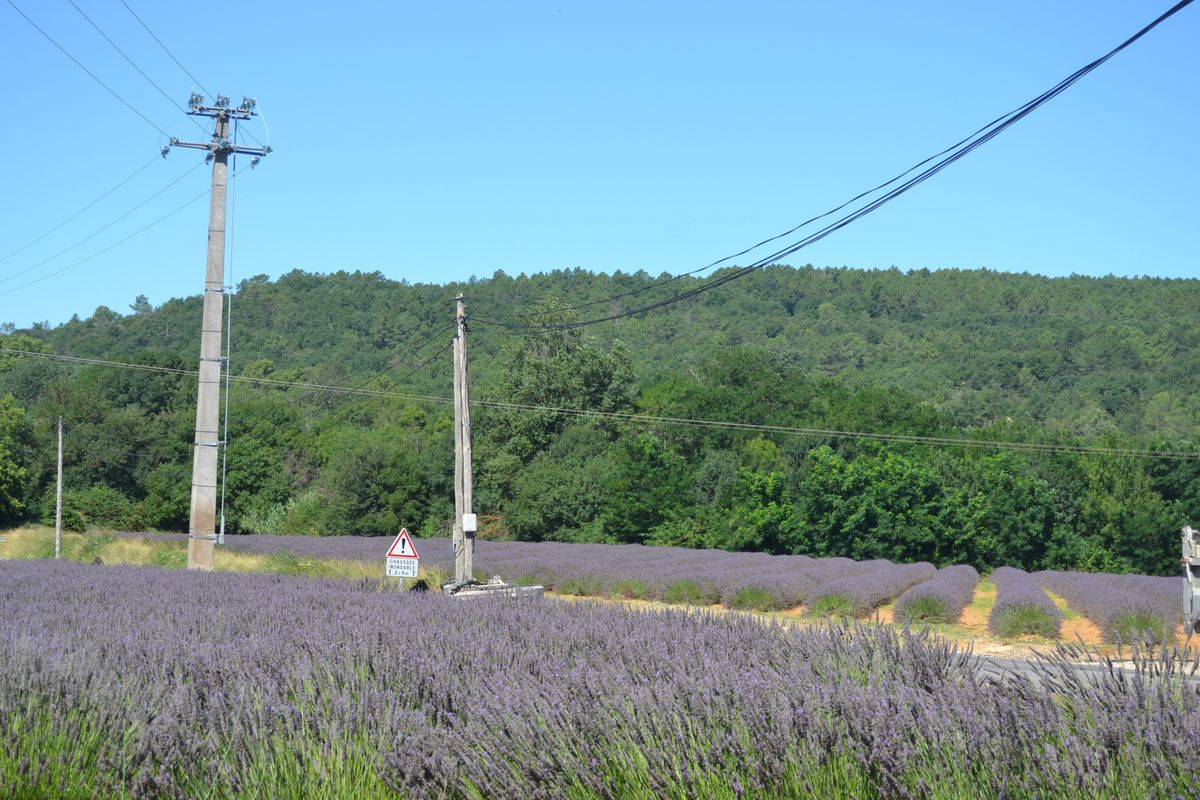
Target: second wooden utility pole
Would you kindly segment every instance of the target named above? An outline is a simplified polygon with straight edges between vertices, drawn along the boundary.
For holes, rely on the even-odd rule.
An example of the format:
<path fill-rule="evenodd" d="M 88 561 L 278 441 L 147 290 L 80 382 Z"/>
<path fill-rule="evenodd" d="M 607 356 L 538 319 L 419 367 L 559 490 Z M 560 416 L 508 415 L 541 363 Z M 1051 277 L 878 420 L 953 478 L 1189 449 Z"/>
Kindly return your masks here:
<path fill-rule="evenodd" d="M 203 309 L 189 532 L 187 568 L 208 571 L 213 569 L 216 539 L 216 514 L 218 450 L 223 444 L 219 432 L 220 387 L 223 358 L 222 348 L 224 293 L 224 274 L 226 187 L 229 155 L 239 153 L 260 157 L 270 152 L 269 148 L 252 148 L 239 146 L 230 141 L 230 120 L 245 120 L 254 116 L 255 101 L 244 97 L 241 107 L 231 108 L 229 97 L 217 95 L 213 106 L 204 105 L 204 96 L 193 93 L 189 103 L 189 115 L 211 117 L 215 124 L 212 140 L 207 143 L 188 143 L 172 138 L 171 146 L 205 150 L 213 163 L 210 214 Z"/>
<path fill-rule="evenodd" d="M 477 526 L 475 515 L 472 511 L 472 456 L 469 399 L 469 384 L 467 362 L 465 297 L 460 293 L 456 299 L 456 332 L 454 343 L 455 478 L 455 519 L 453 525 L 453 546 L 455 558 L 455 585 L 460 587 L 473 581 L 473 553 Z"/>

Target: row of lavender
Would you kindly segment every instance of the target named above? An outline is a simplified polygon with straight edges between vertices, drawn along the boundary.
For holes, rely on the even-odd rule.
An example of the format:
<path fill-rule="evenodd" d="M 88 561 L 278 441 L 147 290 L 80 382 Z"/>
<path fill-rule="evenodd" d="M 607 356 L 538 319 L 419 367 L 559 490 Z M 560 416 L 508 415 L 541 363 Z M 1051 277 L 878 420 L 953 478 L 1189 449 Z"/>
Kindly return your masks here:
<path fill-rule="evenodd" d="M 1062 597 L 1071 608 L 1081 613 L 1101 628 L 1106 641 L 1126 643 L 1146 638 L 1156 641 L 1170 641 L 1181 618 L 1180 603 L 1180 579 L 1132 575 L 1115 575 L 1052 571 L 1042 571 L 1033 575 L 1041 586 Z"/>
<path fill-rule="evenodd" d="M 994 634 L 1005 637 L 1034 634 L 1056 639 L 1061 631 L 1062 614 L 1057 606 L 1045 593 L 1034 576 L 1023 570 L 1007 567 L 1000 567 L 993 570 L 990 577 L 997 590 L 996 599 L 988 619 L 989 628 Z"/>
<path fill-rule="evenodd" d="M 1183 665 L 1168 658 L 1135 672 L 1099 671 L 1094 681 L 1080 681 L 1067 659 L 1044 662 L 1037 676 L 993 680 L 977 660 L 931 638 L 884 628 L 784 628 L 733 615 L 642 613 L 614 605 L 531 602 L 463 603 L 434 594 L 382 592 L 342 581 L 41 562 L 0 563 L 0 796 L 57 797 L 295 796 L 302 787 L 317 796 L 494 797 L 745 797 L 854 795 L 865 798 L 1191 796 L 1200 766 L 1200 694 L 1172 674 Z"/>
<path fill-rule="evenodd" d="M 820 598 L 838 598 L 842 603 L 835 609 L 861 616 L 937 572 L 930 564 L 898 565 L 886 560 L 856 561 L 845 558 L 822 558 L 637 545 L 623 545 L 479 540 L 475 550 L 476 573 L 497 574 L 513 582 L 536 582 L 559 592 L 586 595 L 614 595 L 657 600 L 679 600 L 732 607 L 753 607 L 761 610 L 793 608 Z M 357 537 L 299 537 L 229 536 L 226 541 L 231 549 L 253 553 L 287 552 L 312 557 L 369 560 L 382 558 L 386 540 Z M 452 547 L 448 538 L 416 539 L 422 566 L 439 568 L 449 574 L 453 569 Z"/>
<path fill-rule="evenodd" d="M 924 622 L 955 623 L 973 598 L 980 576 L 974 568 L 968 565 L 953 565 L 939 570 L 928 580 L 911 587 L 900 596 L 895 606 L 895 619 L 904 622 Z"/>
<path fill-rule="evenodd" d="M 481 573 L 500 575 L 511 581 L 535 581 L 560 592 L 591 595 L 617 595 L 780 610 L 805 604 L 818 609 L 861 616 L 899 596 L 895 614 L 898 621 L 955 622 L 972 598 L 980 575 L 970 566 L 958 565 L 936 570 L 929 564 L 899 565 L 883 560 L 856 562 L 842 558 L 817 558 L 636 545 L 584 544 L 478 540 L 475 561 Z M 1170 639 L 1179 621 L 1177 579 L 1130 575 L 1068 573 L 1047 571 L 1032 573 L 1001 566 L 991 574 L 999 595 L 988 620 L 991 630 L 1009 635 L 1036 633 L 1050 637 L 1059 635 L 1063 615 L 1043 590 L 1048 589 L 1066 600 L 1068 605 L 1100 626 L 1108 641 L 1130 641 L 1135 638 Z M 382 560 L 386 539 L 366 537 L 311 537 L 229 536 L 226 545 L 237 551 L 265 554 L 279 552 L 329 559 Z M 452 549 L 448 538 L 417 539 L 423 565 L 449 572 L 453 569 Z M 673 592 L 681 586 L 691 591 Z"/>
<path fill-rule="evenodd" d="M 482 576 L 497 574 L 512 582 L 536 582 L 561 593 L 617 596 L 765 609 L 786 609 L 816 602 L 832 612 L 861 616 L 935 574 L 937 570 L 928 563 L 900 565 L 884 560 L 856 561 L 842 557 L 824 558 L 638 545 L 478 540 L 475 549 L 476 572 Z M 388 540 L 382 538 L 342 537 L 227 536 L 225 545 L 235 551 L 262 554 L 284 552 L 315 558 L 382 561 Z M 424 569 L 437 568 L 448 574 L 454 569 L 451 541 L 446 538 L 428 538 L 415 541 Z"/>

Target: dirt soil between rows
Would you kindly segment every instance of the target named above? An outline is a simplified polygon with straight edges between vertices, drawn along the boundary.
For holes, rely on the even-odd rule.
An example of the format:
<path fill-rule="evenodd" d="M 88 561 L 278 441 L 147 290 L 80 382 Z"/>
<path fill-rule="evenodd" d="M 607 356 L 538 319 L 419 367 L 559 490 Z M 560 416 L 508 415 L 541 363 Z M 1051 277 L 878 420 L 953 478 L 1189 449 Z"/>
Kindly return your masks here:
<path fill-rule="evenodd" d="M 998 638 L 989 631 L 987 621 L 989 613 L 995 601 L 996 591 L 994 584 L 984 578 L 978 585 L 974 597 L 955 624 L 928 626 L 935 634 L 979 655 L 1006 658 L 1030 658 L 1035 653 L 1048 653 L 1055 649 L 1057 641 L 1038 637 Z M 1113 657 L 1119 654 L 1118 648 L 1103 641 L 1102 631 L 1097 625 L 1069 607 L 1063 598 L 1050 594 L 1051 598 L 1063 612 L 1064 619 L 1058 643 L 1087 645 L 1095 654 Z M 731 610 L 720 605 L 703 607 L 708 612 L 721 614 L 730 613 L 745 613 L 769 621 L 803 627 L 822 624 L 827 620 L 808 616 L 804 607 L 772 612 L 748 612 Z M 547 597 L 573 602 L 598 602 L 645 610 L 658 610 L 681 607 L 657 601 L 620 598 L 584 597 L 546 592 Z M 874 610 L 865 621 L 894 626 L 894 604 L 887 604 Z M 1185 641 L 1180 631 L 1179 644 Z"/>

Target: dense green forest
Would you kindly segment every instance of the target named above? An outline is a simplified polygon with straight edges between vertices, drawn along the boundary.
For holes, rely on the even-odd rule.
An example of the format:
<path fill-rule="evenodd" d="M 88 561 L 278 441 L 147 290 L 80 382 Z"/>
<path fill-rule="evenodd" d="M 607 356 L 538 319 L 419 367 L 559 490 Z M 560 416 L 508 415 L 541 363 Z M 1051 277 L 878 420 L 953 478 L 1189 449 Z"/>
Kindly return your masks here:
<path fill-rule="evenodd" d="M 477 504 L 488 536 L 679 545 L 972 564 L 1172 573 L 1179 527 L 1200 517 L 1200 459 L 1133 456 L 1129 450 L 1200 454 L 1200 281 L 1012 275 L 987 271 L 870 271 L 778 266 L 655 311 L 581 328 L 538 330 L 536 325 L 606 317 L 693 289 L 701 279 L 575 270 L 417 286 L 366 273 L 290 273 L 273 282 L 262 276 L 240 283 L 232 303 L 232 375 L 247 379 L 231 386 L 226 530 L 263 533 L 388 534 L 404 524 L 427 535 L 448 530 L 453 469 L 449 351 L 455 294 L 465 293 L 469 309 Z M 201 298 L 172 299 L 157 307 L 138 295 L 125 314 L 101 307 L 86 319 L 0 332 L 0 348 L 138 363 L 148 371 L 0 353 L 0 523 L 53 515 L 54 419 L 65 418 L 68 524 L 186 530 L 196 377 L 157 369 L 195 370 Z M 547 407 L 807 429 L 808 433 L 720 428 L 623 417 L 579 417 Z M 1034 445 L 1021 448 L 919 444 L 891 438 L 849 437 L 836 432 L 862 432 Z M 360 387 L 378 394 L 351 396 L 325 387 Z"/>

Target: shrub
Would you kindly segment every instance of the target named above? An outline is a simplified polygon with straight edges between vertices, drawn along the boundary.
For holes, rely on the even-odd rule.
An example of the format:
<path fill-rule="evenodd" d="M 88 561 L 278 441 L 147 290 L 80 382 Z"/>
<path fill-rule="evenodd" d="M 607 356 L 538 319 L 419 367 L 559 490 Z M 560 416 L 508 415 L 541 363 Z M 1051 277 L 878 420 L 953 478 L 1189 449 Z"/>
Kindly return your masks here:
<path fill-rule="evenodd" d="M 1062 620 L 1050 613 L 1046 609 L 1030 605 L 1013 605 L 1002 609 L 998 612 L 994 611 L 989 617 L 989 627 L 993 633 L 1001 637 L 1012 638 L 1027 635 L 1035 635 L 1047 638 L 1057 638 Z"/>
<path fill-rule="evenodd" d="M 318 492 L 309 490 L 291 497 L 284 503 L 279 503 L 266 507 L 255 506 L 239 520 L 241 528 L 252 533 L 272 535 L 301 535 L 316 536 L 322 534 L 327 514 L 327 505 L 325 500 Z"/>
<path fill-rule="evenodd" d="M 991 577 L 997 588 L 997 599 L 989 616 L 989 629 L 999 636 L 1010 637 L 1032 634 L 1056 639 L 1061 628 L 1062 616 L 1058 608 L 1039 587 L 1033 576 L 1021 570 L 1008 567 L 999 567 L 992 572 Z"/>
<path fill-rule="evenodd" d="M 1105 627 L 1106 637 L 1126 643 L 1138 642 L 1147 640 L 1155 643 L 1169 641 L 1172 637 L 1174 624 L 1160 614 L 1150 610 L 1134 610 L 1113 616 Z"/>
<path fill-rule="evenodd" d="M 766 589 L 755 586 L 747 586 L 740 589 L 735 593 L 730 601 L 729 606 L 736 609 L 766 611 L 776 610 L 777 606 L 775 597 Z"/>
<path fill-rule="evenodd" d="M 898 608 L 895 617 L 898 621 L 907 622 L 926 622 L 949 623 L 957 619 L 957 613 L 950 608 L 946 600 L 940 596 L 929 594 L 923 594 L 917 596 L 905 605 L 902 611 Z"/>
<path fill-rule="evenodd" d="M 599 596 L 604 594 L 603 587 L 603 582 L 599 577 L 587 574 L 570 577 L 560 582 L 556 588 L 558 593 L 577 596 Z"/>
<path fill-rule="evenodd" d="M 703 585 L 696 581 L 686 579 L 674 581 L 666 587 L 663 596 L 663 601 L 669 604 L 709 605 L 719 600 L 719 592 L 712 587 Z"/>
<path fill-rule="evenodd" d="M 127 529 L 139 527 L 134 503 L 117 490 L 101 484 L 81 490 L 63 491 L 63 530 L 81 532 L 96 526 L 118 529 Z M 55 510 L 56 502 L 55 491 L 52 486 L 44 495 L 41 508 L 41 523 L 51 526 L 55 525 Z"/>
<path fill-rule="evenodd" d="M 642 599 L 646 597 L 648 593 L 645 583 L 641 580 L 633 578 L 619 580 L 613 583 L 610 590 L 610 595 L 631 599 Z"/>
<path fill-rule="evenodd" d="M 972 598 L 979 579 L 978 571 L 968 565 L 956 565 L 941 569 L 932 578 L 909 589 L 900 596 L 895 609 L 895 619 L 902 622 L 923 622 L 954 623 Z"/>
<path fill-rule="evenodd" d="M 856 615 L 854 604 L 849 598 L 842 594 L 833 592 L 823 594 L 812 601 L 807 610 L 812 616 L 841 616 L 848 617 Z"/>

